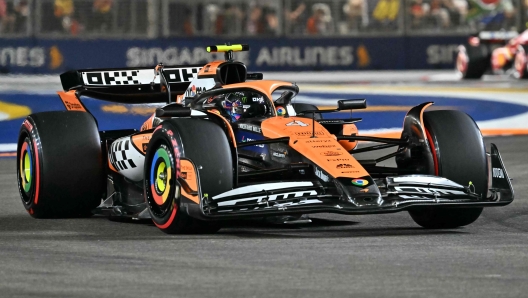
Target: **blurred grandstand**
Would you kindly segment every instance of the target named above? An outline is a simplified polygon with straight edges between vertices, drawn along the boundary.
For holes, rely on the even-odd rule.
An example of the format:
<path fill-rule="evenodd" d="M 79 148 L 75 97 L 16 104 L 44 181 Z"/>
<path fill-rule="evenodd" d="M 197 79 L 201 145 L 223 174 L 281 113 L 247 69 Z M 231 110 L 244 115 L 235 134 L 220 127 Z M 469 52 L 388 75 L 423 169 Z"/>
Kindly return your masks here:
<path fill-rule="evenodd" d="M 466 35 L 479 30 L 524 30 L 528 14 L 528 0 L 277 0 L 257 1 L 235 0 L 45 0 L 0 0 L 0 37 L 75 38 L 142 38 L 206 36 L 374 36 L 386 35 L 395 36 L 426 34 Z"/>

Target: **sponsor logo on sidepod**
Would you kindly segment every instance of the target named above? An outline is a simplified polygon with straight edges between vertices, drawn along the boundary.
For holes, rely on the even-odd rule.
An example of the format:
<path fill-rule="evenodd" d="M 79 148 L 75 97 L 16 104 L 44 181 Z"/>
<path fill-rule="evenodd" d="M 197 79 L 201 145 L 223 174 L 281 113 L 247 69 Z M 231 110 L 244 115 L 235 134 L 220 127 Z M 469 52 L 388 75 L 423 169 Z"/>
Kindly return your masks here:
<path fill-rule="evenodd" d="M 286 126 L 298 126 L 305 127 L 310 125 L 298 120 L 294 120 L 294 121 L 287 123 Z"/>
<path fill-rule="evenodd" d="M 249 124 L 245 124 L 241 123 L 237 126 L 241 129 L 242 129 L 255 132 L 261 133 L 261 128 L 257 126 Z"/>
<path fill-rule="evenodd" d="M 321 155 L 326 156 L 338 156 L 343 154 L 341 152 L 333 151 L 324 151 L 326 152 L 322 152 Z"/>
<path fill-rule="evenodd" d="M 286 153 L 285 155 L 286 152 L 282 153 L 278 152 L 274 152 L 273 151 L 272 156 L 280 158 L 284 158 L 286 157 Z"/>
<path fill-rule="evenodd" d="M 295 132 L 294 131 L 295 135 L 302 136 L 310 136 L 314 133 L 311 131 L 304 131 L 300 132 Z M 315 131 L 315 135 L 324 135 L 324 132 L 322 131 Z"/>
<path fill-rule="evenodd" d="M 252 142 L 257 140 L 247 137 L 243 136 L 242 138 L 242 142 Z M 262 148 L 264 148 L 265 145 L 263 144 L 256 144 L 258 145 L 254 145 L 254 146 Z"/>
<path fill-rule="evenodd" d="M 348 164 L 340 164 L 335 167 L 339 169 L 348 168 L 354 168 L 352 165 Z"/>
<path fill-rule="evenodd" d="M 321 180 L 325 182 L 329 182 L 330 180 L 328 175 L 324 174 L 324 172 L 318 168 L 316 166 L 315 171 L 315 175 L 321 179 Z"/>

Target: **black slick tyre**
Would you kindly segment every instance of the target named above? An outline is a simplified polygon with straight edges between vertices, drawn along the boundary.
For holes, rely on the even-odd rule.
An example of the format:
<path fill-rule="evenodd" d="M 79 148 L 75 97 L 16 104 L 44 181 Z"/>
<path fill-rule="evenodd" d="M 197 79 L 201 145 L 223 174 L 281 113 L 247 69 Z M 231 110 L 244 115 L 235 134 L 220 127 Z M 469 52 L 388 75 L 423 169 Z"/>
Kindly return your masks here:
<path fill-rule="evenodd" d="M 219 223 L 214 221 L 203 221 L 191 217 L 181 207 L 182 200 L 181 189 L 178 179 L 181 175 L 180 168 L 180 159 L 184 158 L 189 160 L 197 167 L 202 195 L 206 194 L 210 197 L 232 189 L 233 185 L 233 167 L 231 151 L 227 138 L 221 128 L 213 122 L 201 119 L 181 118 L 163 122 L 155 131 L 149 143 L 145 159 L 145 197 L 152 220 L 159 229 L 168 234 L 193 234 L 216 233 L 220 228 Z"/>
<path fill-rule="evenodd" d="M 90 114 L 82 112 L 59 111 L 61 112 L 46 112 L 29 115 L 24 121 L 19 133 L 17 153 L 17 176 L 19 192 L 24 206 L 30 215 L 36 218 L 83 217 L 90 215 L 90 211 L 99 205 L 104 195 L 105 189 L 105 179 L 100 138 L 96 122 Z"/>
<path fill-rule="evenodd" d="M 464 112 L 453 110 L 446 110 L 442 111 L 424 112 L 424 120 L 429 144 L 433 151 L 434 169 L 431 169 L 431 174 L 447 178 L 466 187 L 470 182 L 474 185 L 475 192 L 483 197 L 487 196 L 488 178 L 488 170 L 486 153 L 484 144 L 480 130 L 472 118 Z M 409 210 L 410 215 L 416 223 L 425 228 L 455 228 L 473 223 L 481 214 L 483 208 L 454 208 L 422 207 Z"/>
<path fill-rule="evenodd" d="M 488 48 L 482 45 L 476 46 L 465 46 L 461 45 L 458 49 L 456 61 L 456 69 L 462 78 L 467 79 L 477 79 L 482 77 L 482 76 L 490 66 L 490 60 L 491 58 L 488 52 Z"/>

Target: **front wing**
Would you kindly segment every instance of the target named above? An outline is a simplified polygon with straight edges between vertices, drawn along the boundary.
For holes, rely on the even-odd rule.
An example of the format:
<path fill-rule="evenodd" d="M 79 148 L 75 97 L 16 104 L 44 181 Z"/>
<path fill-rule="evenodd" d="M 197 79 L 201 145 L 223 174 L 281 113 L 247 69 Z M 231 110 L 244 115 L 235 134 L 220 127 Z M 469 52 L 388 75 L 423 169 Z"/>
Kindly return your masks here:
<path fill-rule="evenodd" d="M 449 207 L 483 207 L 507 205 L 513 201 L 514 193 L 511 183 L 496 146 L 492 144 L 490 156 L 491 160 L 491 185 L 488 194 L 475 194 L 471 184 L 463 186 L 445 178 L 426 175 L 412 175 L 389 177 L 376 181 L 381 193 L 378 197 L 357 195 L 353 197 L 348 197 L 343 193 L 334 188 L 323 185 L 316 181 L 279 182 L 254 185 L 238 188 L 211 198 L 204 196 L 200 204 L 201 210 L 201 219 L 227 219 L 231 218 L 315 213 L 326 212 L 348 214 L 367 214 L 396 212 L 416 207 L 426 206 Z"/>

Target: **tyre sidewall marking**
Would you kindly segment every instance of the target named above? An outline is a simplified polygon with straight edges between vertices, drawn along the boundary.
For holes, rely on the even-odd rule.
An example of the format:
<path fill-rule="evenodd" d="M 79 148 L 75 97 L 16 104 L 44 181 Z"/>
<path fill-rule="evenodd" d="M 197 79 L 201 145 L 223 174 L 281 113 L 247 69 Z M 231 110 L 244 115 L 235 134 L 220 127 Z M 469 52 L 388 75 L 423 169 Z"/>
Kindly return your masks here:
<path fill-rule="evenodd" d="M 29 192 L 23 194 L 23 189 L 21 189 L 21 194 L 22 196 L 26 195 L 29 199 L 28 202 L 24 202 L 24 204 L 30 213 L 33 214 L 32 205 L 37 205 L 39 200 L 40 184 L 40 150 L 40 146 L 36 143 L 40 143 L 38 133 L 36 130 L 35 125 L 31 118 L 27 118 L 22 125 L 21 134 L 25 134 L 25 139 L 19 138 L 19 147 L 25 142 L 26 138 L 28 139 L 27 148 L 31 155 L 31 188 Z M 17 160 L 21 161 L 21 154 L 23 154 L 22 148 L 21 150 L 17 150 Z"/>

